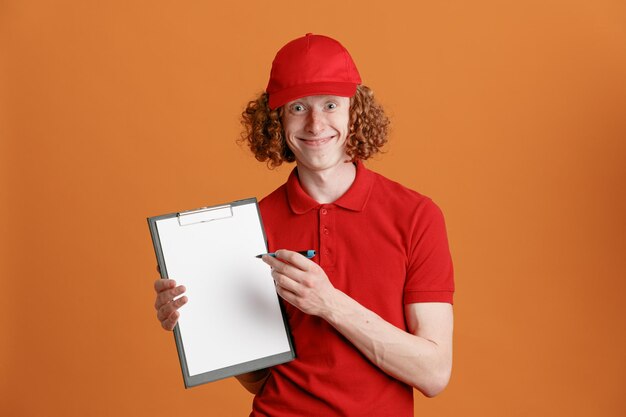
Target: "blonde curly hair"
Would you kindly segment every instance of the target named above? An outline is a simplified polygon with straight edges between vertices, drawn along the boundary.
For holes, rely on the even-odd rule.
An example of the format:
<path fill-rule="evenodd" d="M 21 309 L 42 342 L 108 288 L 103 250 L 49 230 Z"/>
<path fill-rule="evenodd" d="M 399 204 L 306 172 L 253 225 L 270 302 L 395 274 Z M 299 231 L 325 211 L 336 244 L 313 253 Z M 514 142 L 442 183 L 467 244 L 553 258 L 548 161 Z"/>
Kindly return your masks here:
<path fill-rule="evenodd" d="M 283 106 L 271 111 L 268 103 L 269 95 L 264 92 L 255 100 L 250 101 L 241 116 L 244 129 L 239 140 L 239 144 L 247 144 L 257 160 L 263 162 L 267 161 L 268 167 L 275 168 L 279 166 L 284 162 L 295 162 L 295 156 L 286 144 L 282 124 Z M 381 105 L 376 101 L 372 90 L 364 85 L 359 85 L 354 96 L 350 98 L 349 132 L 346 144 L 346 152 L 352 160 L 367 160 L 380 151 L 387 141 L 387 136 L 390 122 Z"/>

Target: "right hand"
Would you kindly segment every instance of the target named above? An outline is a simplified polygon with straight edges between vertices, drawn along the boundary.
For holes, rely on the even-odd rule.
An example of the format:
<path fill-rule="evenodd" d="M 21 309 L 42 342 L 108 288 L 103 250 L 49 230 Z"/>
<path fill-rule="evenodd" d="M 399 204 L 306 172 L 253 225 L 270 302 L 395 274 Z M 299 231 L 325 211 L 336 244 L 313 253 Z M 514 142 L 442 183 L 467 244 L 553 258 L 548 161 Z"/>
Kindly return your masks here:
<path fill-rule="evenodd" d="M 156 295 L 155 308 L 157 312 L 157 317 L 160 322 L 162 327 L 166 330 L 171 331 L 175 326 L 180 314 L 177 310 L 189 301 L 185 295 L 175 300 L 174 298 L 184 293 L 186 289 L 183 285 L 177 286 L 175 281 L 170 279 L 158 279 L 154 284 Z"/>

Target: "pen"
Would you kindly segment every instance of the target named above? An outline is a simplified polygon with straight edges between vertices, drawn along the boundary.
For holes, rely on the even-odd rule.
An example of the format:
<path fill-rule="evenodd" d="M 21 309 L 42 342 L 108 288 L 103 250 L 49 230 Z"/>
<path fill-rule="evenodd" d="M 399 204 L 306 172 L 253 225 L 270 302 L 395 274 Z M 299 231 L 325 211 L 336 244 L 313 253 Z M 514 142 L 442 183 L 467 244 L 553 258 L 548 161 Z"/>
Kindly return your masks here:
<path fill-rule="evenodd" d="M 308 258 L 309 259 L 313 258 L 316 255 L 316 251 L 314 250 L 307 250 L 303 251 L 298 251 L 296 252 Z M 276 254 L 274 253 L 264 253 L 266 254 L 261 254 L 256 256 L 256 258 L 260 258 L 265 255 L 276 257 Z"/>

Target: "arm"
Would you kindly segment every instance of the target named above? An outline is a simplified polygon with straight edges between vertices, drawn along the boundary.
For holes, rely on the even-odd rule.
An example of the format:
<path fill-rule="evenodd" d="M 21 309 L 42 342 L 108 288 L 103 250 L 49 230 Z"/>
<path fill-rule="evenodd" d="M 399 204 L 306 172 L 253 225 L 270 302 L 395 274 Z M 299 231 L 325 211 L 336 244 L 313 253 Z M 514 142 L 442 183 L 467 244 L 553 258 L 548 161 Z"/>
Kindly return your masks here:
<path fill-rule="evenodd" d="M 180 296 L 186 291 L 184 286 L 177 286 L 175 281 L 170 279 L 158 279 L 154 284 L 154 288 L 156 293 L 155 308 L 157 312 L 157 318 L 165 330 L 171 331 L 175 326 L 180 315 L 178 309 L 188 302 L 187 296 Z M 237 380 L 250 392 L 254 394 L 258 393 L 263 386 L 270 374 L 269 369 L 265 369 L 236 376 Z"/>
<path fill-rule="evenodd" d="M 323 270 L 315 263 L 294 252 L 282 250 L 277 252 L 277 259 L 266 257 L 262 258 L 273 268 L 272 273 L 280 296 L 307 314 L 317 315 L 326 320 L 350 341 L 371 361 L 388 374 L 416 388 L 429 397 L 436 395 L 444 389 L 450 377 L 452 360 L 452 334 L 453 322 L 451 305 L 446 303 L 416 303 L 405 306 L 405 312 L 409 333 L 392 325 L 345 294 L 333 287 Z"/>
<path fill-rule="evenodd" d="M 256 395 L 261 390 L 268 378 L 270 374 L 269 368 L 265 368 L 257 371 L 251 372 L 245 374 L 237 375 L 236 378 L 245 389 L 251 393 Z"/>
<path fill-rule="evenodd" d="M 452 305 L 445 303 L 418 303 L 405 305 L 405 313 L 410 334 L 387 322 L 343 293 L 338 292 L 336 309 L 326 314 L 325 319 L 349 340 L 371 361 L 388 374 L 414 387 L 428 397 L 432 397 L 440 393 L 446 387 L 450 377 L 452 362 L 452 332 L 453 322 Z"/>

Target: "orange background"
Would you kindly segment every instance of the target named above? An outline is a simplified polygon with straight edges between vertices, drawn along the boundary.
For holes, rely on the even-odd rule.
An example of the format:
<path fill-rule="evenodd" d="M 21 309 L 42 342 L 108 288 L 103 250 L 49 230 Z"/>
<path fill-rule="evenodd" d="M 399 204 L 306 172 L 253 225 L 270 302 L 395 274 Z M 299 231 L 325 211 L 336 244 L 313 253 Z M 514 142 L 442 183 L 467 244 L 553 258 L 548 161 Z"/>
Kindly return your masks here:
<path fill-rule="evenodd" d="M 416 396 L 416 416 L 626 416 L 626 331 L 622 304 L 626 283 L 626 4 L 622 1 L 533 0 L 529 1 L 361 2 L 353 1 L 275 2 L 68 1 L 0 1 L 0 252 L 2 283 L 0 362 L 0 414 L 8 416 L 245 416 L 253 398 L 232 379 L 184 390 L 173 337 L 159 328 L 153 308 L 155 258 L 145 217 L 253 196 L 262 197 L 284 181 L 291 167 L 271 171 L 234 143 L 240 132 L 238 117 L 246 102 L 265 88 L 273 54 L 287 41 L 311 31 L 337 37 L 351 52 L 366 84 L 372 87 L 392 118 L 393 129 L 387 153 L 367 165 L 385 175 L 433 198 L 445 211 L 456 272 L 455 363 L 450 387 L 435 400 Z"/>

